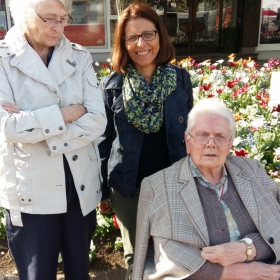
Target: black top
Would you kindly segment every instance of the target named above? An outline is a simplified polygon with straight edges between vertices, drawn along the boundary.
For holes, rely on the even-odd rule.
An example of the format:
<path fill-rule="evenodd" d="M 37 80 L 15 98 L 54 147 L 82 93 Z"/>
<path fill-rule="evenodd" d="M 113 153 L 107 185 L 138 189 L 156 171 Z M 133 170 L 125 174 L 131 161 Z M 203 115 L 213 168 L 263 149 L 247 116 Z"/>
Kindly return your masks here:
<path fill-rule="evenodd" d="M 149 134 L 145 133 L 144 136 L 141 153 L 138 171 L 137 178 L 136 187 L 140 187 L 143 178 L 151 175 L 171 165 L 169 154 L 169 150 L 167 145 L 167 141 L 165 133 L 165 128 L 164 123 L 157 133 L 151 133 Z"/>

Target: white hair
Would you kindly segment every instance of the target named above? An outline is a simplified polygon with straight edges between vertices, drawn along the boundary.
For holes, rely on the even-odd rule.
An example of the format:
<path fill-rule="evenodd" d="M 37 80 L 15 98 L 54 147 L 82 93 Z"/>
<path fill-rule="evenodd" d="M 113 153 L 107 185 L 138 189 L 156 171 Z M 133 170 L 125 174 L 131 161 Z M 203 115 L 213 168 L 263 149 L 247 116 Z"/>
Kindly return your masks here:
<path fill-rule="evenodd" d="M 36 12 L 39 8 L 41 4 L 48 0 L 10 0 L 9 3 L 11 14 L 13 18 L 15 25 L 24 30 L 34 21 L 36 16 Z M 57 0 L 59 1 L 63 4 L 65 9 L 69 13 L 71 12 L 72 4 L 72 0 Z"/>
<path fill-rule="evenodd" d="M 208 115 L 212 115 L 219 116 L 225 118 L 229 123 L 229 127 L 233 138 L 234 137 L 235 137 L 236 128 L 235 123 L 235 119 L 233 114 L 231 111 L 223 102 L 216 98 L 206 98 L 208 99 L 203 99 L 199 100 L 193 108 L 188 115 L 187 130 L 186 128 L 185 134 L 189 134 L 191 130 L 195 125 L 195 123 L 197 116 Z"/>

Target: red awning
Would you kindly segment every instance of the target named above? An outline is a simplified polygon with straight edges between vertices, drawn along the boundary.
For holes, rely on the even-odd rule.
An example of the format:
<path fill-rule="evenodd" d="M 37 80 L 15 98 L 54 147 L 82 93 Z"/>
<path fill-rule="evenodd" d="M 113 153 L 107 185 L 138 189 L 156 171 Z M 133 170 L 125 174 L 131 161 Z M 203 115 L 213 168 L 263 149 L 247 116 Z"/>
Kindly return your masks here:
<path fill-rule="evenodd" d="M 272 10 L 263 10 L 262 12 L 262 16 L 276 16 L 277 14 L 278 13 Z"/>

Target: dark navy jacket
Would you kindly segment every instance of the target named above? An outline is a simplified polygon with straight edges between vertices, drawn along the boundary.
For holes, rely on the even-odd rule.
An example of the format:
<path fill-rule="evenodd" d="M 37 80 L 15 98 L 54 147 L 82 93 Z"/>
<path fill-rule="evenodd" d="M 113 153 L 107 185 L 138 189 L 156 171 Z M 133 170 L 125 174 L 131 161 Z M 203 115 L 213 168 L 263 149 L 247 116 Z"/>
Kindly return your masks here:
<path fill-rule="evenodd" d="M 103 89 L 106 112 L 108 121 L 105 133 L 102 137 L 99 145 L 100 155 L 102 161 L 102 165 L 101 169 L 103 178 L 103 193 L 102 200 L 109 198 L 108 188 L 113 187 L 125 197 L 133 197 L 136 189 L 136 184 L 138 169 L 144 134 L 127 121 L 124 111 L 122 92 L 123 80 L 123 75 L 119 74 L 115 72 L 102 80 L 101 85 Z M 177 73 L 177 88 L 166 98 L 164 106 L 164 119 L 167 142 L 171 164 L 186 156 L 186 147 L 184 141 L 184 134 L 186 127 L 187 116 L 193 105 L 192 87 L 189 75 L 186 71 L 174 66 Z"/>

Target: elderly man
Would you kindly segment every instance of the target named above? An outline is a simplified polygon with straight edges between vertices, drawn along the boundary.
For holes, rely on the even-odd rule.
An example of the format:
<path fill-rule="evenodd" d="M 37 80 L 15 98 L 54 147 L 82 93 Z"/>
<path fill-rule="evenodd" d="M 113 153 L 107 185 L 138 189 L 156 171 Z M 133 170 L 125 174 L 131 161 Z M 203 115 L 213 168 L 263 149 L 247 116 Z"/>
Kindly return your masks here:
<path fill-rule="evenodd" d="M 134 280 L 146 279 L 161 280 L 165 279 L 216 280 L 238 280 L 242 279 L 275 280 L 280 278 L 280 266 L 275 264 L 279 263 L 280 253 L 280 186 L 269 177 L 260 163 L 254 160 L 229 155 L 235 133 L 235 121 L 232 113 L 221 101 L 206 99 L 198 102 L 189 114 L 188 121 L 188 127 L 185 133 L 185 139 L 188 156 L 172 165 L 172 166 L 144 179 L 142 183 L 138 209 L 136 247 L 133 276 Z"/>

